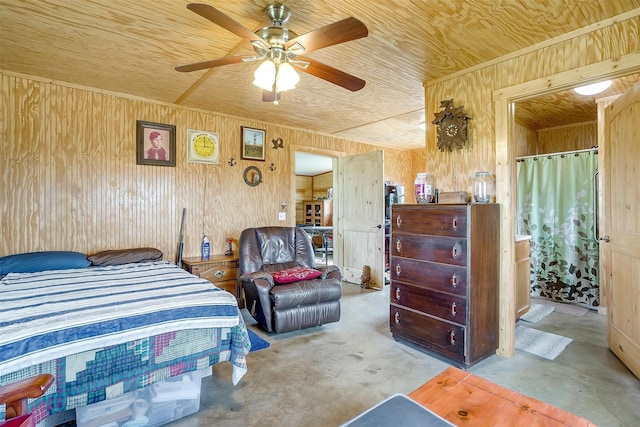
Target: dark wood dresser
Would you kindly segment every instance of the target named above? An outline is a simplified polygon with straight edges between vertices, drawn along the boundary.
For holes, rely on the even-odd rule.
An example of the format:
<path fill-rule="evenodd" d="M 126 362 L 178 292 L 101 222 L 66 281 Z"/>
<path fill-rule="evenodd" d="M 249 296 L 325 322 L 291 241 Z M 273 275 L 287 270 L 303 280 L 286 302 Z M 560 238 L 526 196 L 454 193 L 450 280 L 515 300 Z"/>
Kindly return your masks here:
<path fill-rule="evenodd" d="M 394 338 L 411 342 L 459 367 L 467 367 L 495 353 L 498 346 L 499 208 L 499 204 L 459 204 L 451 205 L 429 204 L 393 204 L 391 221 L 390 316 L 390 329 Z"/>

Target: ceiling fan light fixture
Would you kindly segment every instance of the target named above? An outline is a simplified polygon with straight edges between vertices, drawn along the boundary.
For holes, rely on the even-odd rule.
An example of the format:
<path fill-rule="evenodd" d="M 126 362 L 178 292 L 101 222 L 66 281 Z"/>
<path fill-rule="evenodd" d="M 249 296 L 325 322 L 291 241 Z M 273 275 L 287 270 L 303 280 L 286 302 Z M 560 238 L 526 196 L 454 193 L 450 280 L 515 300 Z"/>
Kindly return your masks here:
<path fill-rule="evenodd" d="M 295 88 L 300 79 L 299 75 L 289 63 L 285 62 L 279 65 L 276 80 L 276 86 L 278 91 L 281 92 L 293 89 Z"/>
<path fill-rule="evenodd" d="M 611 80 L 604 81 L 588 85 L 575 88 L 574 91 L 581 95 L 594 95 L 602 92 L 611 86 L 612 82 Z"/>
<path fill-rule="evenodd" d="M 271 91 L 276 77 L 276 67 L 274 62 L 270 60 L 266 60 L 254 71 L 254 79 L 253 84 L 267 91 Z"/>

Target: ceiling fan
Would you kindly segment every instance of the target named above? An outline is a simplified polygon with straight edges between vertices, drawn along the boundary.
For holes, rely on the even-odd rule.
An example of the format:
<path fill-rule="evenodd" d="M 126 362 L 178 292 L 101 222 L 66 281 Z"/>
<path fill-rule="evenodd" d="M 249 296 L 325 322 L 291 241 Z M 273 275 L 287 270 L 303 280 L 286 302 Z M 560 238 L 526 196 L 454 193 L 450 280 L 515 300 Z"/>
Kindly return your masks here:
<path fill-rule="evenodd" d="M 317 61 L 300 56 L 309 52 L 368 36 L 368 29 L 361 21 L 352 17 L 327 25 L 299 36 L 285 26 L 291 15 L 289 9 L 281 4 L 273 4 L 265 7 L 265 14 L 272 23 L 254 32 L 213 7 L 205 4 L 192 3 L 187 5 L 188 9 L 250 42 L 255 50 L 256 56 L 233 56 L 174 67 L 178 72 L 189 72 L 243 62 L 263 61 L 254 74 L 255 79 L 253 83 L 263 89 L 263 101 L 278 103 L 281 92 L 295 88 L 300 78 L 294 68 L 352 91 L 357 91 L 363 88 L 366 82 L 359 78 Z"/>

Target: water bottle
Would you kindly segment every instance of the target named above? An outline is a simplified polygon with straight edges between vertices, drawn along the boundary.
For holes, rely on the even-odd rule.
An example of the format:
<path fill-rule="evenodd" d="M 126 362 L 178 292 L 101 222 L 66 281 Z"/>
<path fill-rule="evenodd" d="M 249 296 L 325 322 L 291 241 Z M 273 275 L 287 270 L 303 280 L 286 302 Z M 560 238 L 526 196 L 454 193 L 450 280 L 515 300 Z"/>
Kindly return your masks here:
<path fill-rule="evenodd" d="M 203 260 L 208 260 L 210 257 L 210 243 L 208 237 L 205 235 L 203 239 L 201 252 L 201 256 Z"/>

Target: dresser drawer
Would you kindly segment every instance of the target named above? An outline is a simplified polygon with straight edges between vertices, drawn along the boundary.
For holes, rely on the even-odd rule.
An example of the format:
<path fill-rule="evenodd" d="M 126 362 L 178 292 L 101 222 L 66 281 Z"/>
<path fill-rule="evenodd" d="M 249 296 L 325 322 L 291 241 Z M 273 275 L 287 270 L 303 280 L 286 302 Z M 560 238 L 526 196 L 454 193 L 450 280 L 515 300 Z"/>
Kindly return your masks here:
<path fill-rule="evenodd" d="M 465 298 L 458 296 L 405 284 L 392 282 L 390 292 L 391 304 L 407 307 L 446 320 L 466 326 L 467 314 L 467 303 Z"/>
<path fill-rule="evenodd" d="M 389 274 L 392 282 L 397 281 L 435 290 L 446 292 L 462 296 L 466 296 L 467 292 L 467 269 L 463 267 L 399 257 L 392 257 Z"/>
<path fill-rule="evenodd" d="M 463 266 L 467 266 L 467 239 L 463 238 L 442 237 L 436 236 L 429 238 L 420 235 L 397 233 L 393 235 L 390 243 L 392 256 L 397 256 L 454 265 Z"/>
<path fill-rule="evenodd" d="M 453 324 L 431 317 L 398 307 L 391 305 L 390 310 L 390 325 L 391 333 L 399 336 L 457 360 L 464 361 L 465 337 L 465 328 L 459 325 Z"/>
<path fill-rule="evenodd" d="M 459 237 L 466 237 L 467 229 L 467 205 L 460 205 L 445 207 L 433 204 L 433 207 L 429 205 L 394 205 L 391 220 L 392 233 L 398 232 Z"/>
<path fill-rule="evenodd" d="M 209 264 L 194 265 L 191 270 L 192 274 L 214 283 L 218 286 L 218 282 L 235 281 L 236 275 L 237 263 L 234 261 L 230 262 L 221 262 Z"/>

